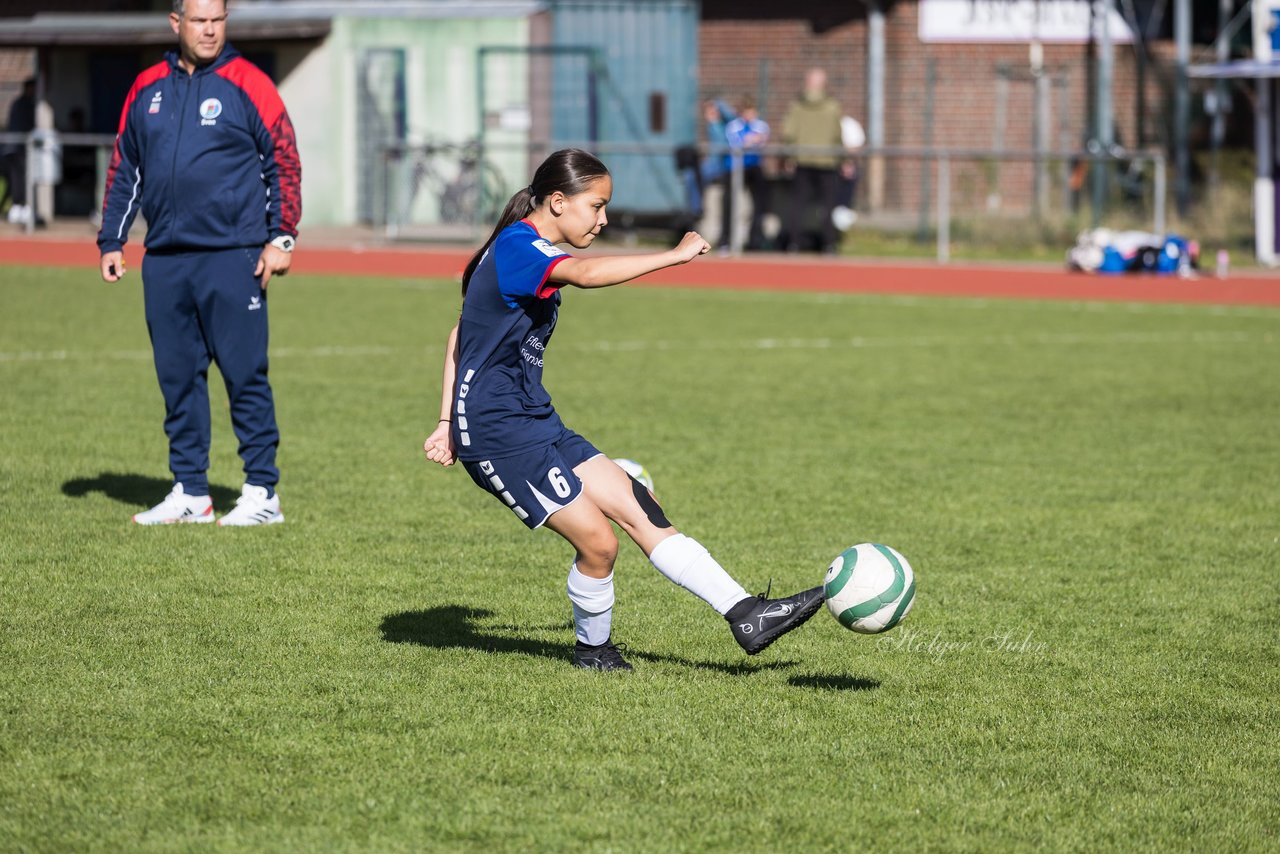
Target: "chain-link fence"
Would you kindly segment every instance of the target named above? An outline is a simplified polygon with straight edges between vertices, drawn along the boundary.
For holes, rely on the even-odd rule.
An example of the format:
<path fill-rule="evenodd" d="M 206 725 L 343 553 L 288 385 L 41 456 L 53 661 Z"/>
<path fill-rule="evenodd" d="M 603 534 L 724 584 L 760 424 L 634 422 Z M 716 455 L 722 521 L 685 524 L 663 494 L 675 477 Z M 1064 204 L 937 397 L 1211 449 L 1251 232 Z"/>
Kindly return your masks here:
<path fill-rule="evenodd" d="M 616 187 L 610 217 L 622 229 L 645 226 L 674 233 L 695 227 L 730 252 L 801 247 L 831 219 L 837 230 L 883 229 L 932 243 L 938 261 L 949 261 L 954 243 L 969 241 L 985 232 L 1061 231 L 1066 224 L 1107 225 L 1166 233 L 1167 163 L 1161 150 L 1067 150 L 1047 152 L 940 148 L 809 148 L 776 145 L 745 151 L 722 146 L 556 141 L 555 148 L 573 145 L 596 152 L 606 163 L 621 156 L 643 164 L 644 179 L 664 183 L 663 197 L 678 200 L 670 210 L 629 211 L 626 187 Z M 511 195 L 527 182 L 534 167 L 552 151 L 552 141 L 487 143 L 475 140 L 385 144 L 375 148 L 373 168 L 359 171 L 374 222 L 391 239 L 446 239 L 475 241 L 490 229 Z M 92 217 L 100 211 L 106 171 L 115 136 L 38 130 L 29 134 L 0 133 L 0 158 L 5 184 L 20 180 L 23 192 L 7 189 L 0 213 L 12 212 L 11 199 L 25 199 L 30 213 L 14 220 L 29 230 L 57 210 Z M 797 213 L 794 161 L 814 154 L 837 160 L 831 195 L 811 202 Z"/>
<path fill-rule="evenodd" d="M 839 231 L 846 230 L 861 218 L 880 227 L 900 231 L 913 231 L 919 239 L 934 239 L 939 262 L 950 260 L 953 226 L 957 221 L 1028 222 L 1045 225 L 1086 220 L 1095 225 L 1108 217 L 1118 217 L 1134 230 L 1146 227 L 1158 235 L 1166 230 L 1167 176 L 1165 155 L 1157 150 L 1128 151 L 1117 148 L 1107 152 L 1073 151 L 1045 152 L 1006 150 L 888 147 L 848 151 L 841 149 L 770 145 L 754 151 L 762 158 L 772 158 L 776 170 L 771 189 L 784 198 L 768 200 L 775 213 L 792 232 L 821 227 L 796 211 L 797 200 L 789 185 L 796 174 L 790 165 L 801 157 L 838 157 L 832 197 L 810 203 L 820 216 L 832 216 Z M 720 191 L 730 193 L 729 210 L 741 212 L 730 225 L 729 249 L 740 252 L 749 235 L 746 212 L 754 200 L 747 190 L 746 152 L 717 146 L 709 152 L 724 164 Z M 784 238 L 788 246 L 804 245 L 801 234 L 791 233 Z"/>
<path fill-rule="evenodd" d="M 858 149 L 770 145 L 748 151 L 721 146 L 683 146 L 582 141 L 572 145 L 593 151 L 607 163 L 617 156 L 644 159 L 654 180 L 667 182 L 681 202 L 668 211 L 630 211 L 625 189 L 615 186 L 610 218 L 624 226 L 643 224 L 673 232 L 696 226 L 731 253 L 760 248 L 785 249 L 819 245 L 829 217 L 836 232 L 862 227 L 909 234 L 934 244 L 938 261 L 949 261 L 958 230 L 964 240 L 985 228 L 1006 232 L 1031 228 L 1060 232 L 1065 225 L 1110 223 L 1163 235 L 1166 229 L 1167 171 L 1164 153 L 1158 150 L 1050 151 L 884 147 Z M 486 144 L 475 141 L 460 144 L 388 145 L 382 149 L 385 202 L 381 221 L 389 238 L 475 237 L 488 230 L 515 189 L 527 183 L 528 175 L 510 174 L 509 164 L 529 163 L 528 172 L 551 151 L 551 142 Z M 806 202 L 798 198 L 796 159 L 826 157 L 837 164 Z"/>

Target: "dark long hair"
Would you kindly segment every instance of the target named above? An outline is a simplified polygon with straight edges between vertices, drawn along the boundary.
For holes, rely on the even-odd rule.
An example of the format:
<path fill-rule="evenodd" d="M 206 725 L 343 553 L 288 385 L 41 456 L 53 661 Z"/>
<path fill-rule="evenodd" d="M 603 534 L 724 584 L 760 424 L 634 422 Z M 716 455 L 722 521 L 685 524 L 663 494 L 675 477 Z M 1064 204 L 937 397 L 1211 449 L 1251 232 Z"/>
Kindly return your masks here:
<path fill-rule="evenodd" d="M 568 197 L 586 191 L 593 182 L 610 174 L 607 168 L 597 157 L 581 149 L 561 149 L 550 154 L 536 170 L 531 184 L 515 193 L 505 207 L 493 231 L 485 243 L 473 256 L 464 271 L 462 282 L 462 292 L 465 296 L 471 278 L 477 266 L 496 238 L 503 230 L 532 213 L 539 202 L 558 190 Z"/>

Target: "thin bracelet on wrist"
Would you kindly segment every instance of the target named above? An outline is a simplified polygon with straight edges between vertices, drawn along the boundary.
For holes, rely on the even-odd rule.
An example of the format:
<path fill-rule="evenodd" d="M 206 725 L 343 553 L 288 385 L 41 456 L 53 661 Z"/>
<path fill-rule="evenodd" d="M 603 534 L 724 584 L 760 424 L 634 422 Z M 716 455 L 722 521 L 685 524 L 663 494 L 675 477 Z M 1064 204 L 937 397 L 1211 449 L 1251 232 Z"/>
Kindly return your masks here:
<path fill-rule="evenodd" d="M 443 419 L 439 419 L 438 423 L 452 423 L 452 419 L 448 419 L 442 418 Z"/>

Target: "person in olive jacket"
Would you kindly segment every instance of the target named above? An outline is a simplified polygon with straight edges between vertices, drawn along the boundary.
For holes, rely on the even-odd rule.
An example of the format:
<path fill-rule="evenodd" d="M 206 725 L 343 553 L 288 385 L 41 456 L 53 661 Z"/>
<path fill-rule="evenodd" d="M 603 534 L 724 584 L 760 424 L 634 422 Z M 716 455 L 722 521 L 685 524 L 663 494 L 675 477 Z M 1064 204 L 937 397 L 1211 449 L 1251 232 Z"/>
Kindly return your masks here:
<path fill-rule="evenodd" d="M 838 232 L 831 216 L 839 190 L 841 158 L 838 154 L 803 152 L 795 155 L 786 221 L 788 248 L 795 251 L 804 247 L 804 234 L 816 224 L 820 235 L 818 249 L 825 253 L 834 253 L 837 247 Z M 840 103 L 826 94 L 827 74 L 821 67 L 807 71 L 803 95 L 791 104 L 782 124 L 781 140 L 786 144 L 837 149 L 842 146 L 841 120 L 843 113 Z"/>

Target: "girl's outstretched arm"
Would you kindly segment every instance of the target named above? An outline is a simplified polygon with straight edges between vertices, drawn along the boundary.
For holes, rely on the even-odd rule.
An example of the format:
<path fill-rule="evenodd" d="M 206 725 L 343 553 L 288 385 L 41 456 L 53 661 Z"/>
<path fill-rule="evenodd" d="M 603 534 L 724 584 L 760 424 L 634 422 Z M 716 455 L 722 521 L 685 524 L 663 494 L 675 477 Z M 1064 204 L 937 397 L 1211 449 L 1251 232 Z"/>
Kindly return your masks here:
<path fill-rule="evenodd" d="M 456 453 L 451 432 L 451 424 L 453 417 L 454 391 L 457 373 L 458 354 L 457 349 L 458 325 L 456 322 L 447 339 L 444 358 L 439 422 L 424 444 L 424 451 L 428 459 L 443 466 L 449 466 L 456 461 Z"/>
<path fill-rule="evenodd" d="M 555 266 L 548 277 L 552 281 L 584 288 L 605 287 L 620 284 L 660 269 L 683 264 L 710 250 L 708 242 L 695 232 L 688 232 L 677 247 L 663 252 L 640 255 L 627 255 L 592 257 L 571 257 Z"/>

